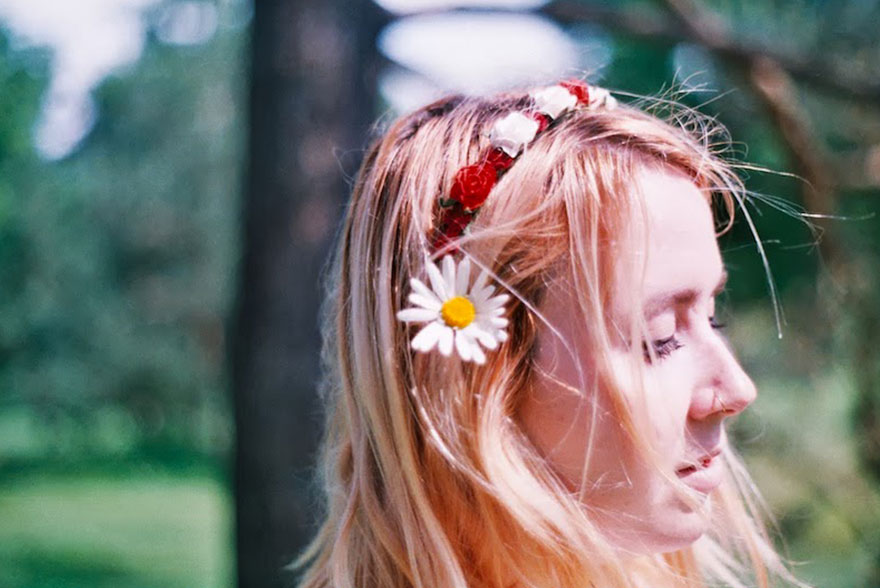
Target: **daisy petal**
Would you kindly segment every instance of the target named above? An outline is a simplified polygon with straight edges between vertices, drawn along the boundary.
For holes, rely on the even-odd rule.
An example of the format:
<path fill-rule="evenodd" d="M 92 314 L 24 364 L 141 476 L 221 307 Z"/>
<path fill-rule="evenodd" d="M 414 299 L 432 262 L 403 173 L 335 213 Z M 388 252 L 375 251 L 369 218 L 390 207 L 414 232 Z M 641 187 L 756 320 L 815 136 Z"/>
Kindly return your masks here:
<path fill-rule="evenodd" d="M 488 313 L 492 316 L 503 316 L 507 309 L 503 306 L 499 306 L 501 307 L 494 308 Z"/>
<path fill-rule="evenodd" d="M 462 331 L 457 331 L 455 334 L 455 346 L 459 356 L 464 361 L 470 361 L 472 357 L 472 353 L 473 343 L 469 337 Z"/>
<path fill-rule="evenodd" d="M 469 258 L 465 257 L 461 262 L 457 268 L 454 294 L 457 296 L 466 294 L 470 277 L 470 273 L 471 263 Z"/>
<path fill-rule="evenodd" d="M 452 255 L 447 255 L 442 260 L 442 272 L 444 283 L 446 286 L 446 298 L 450 298 L 460 294 L 455 291 L 456 281 L 456 267 L 454 259 Z"/>
<path fill-rule="evenodd" d="M 447 357 L 451 355 L 453 348 L 454 331 L 448 327 L 444 327 L 441 332 L 439 340 L 438 350 L 442 355 Z"/>
<path fill-rule="evenodd" d="M 508 319 L 501 317 L 491 316 L 487 318 L 487 322 L 491 325 L 498 328 L 502 328 L 506 327 L 509 323 Z"/>
<path fill-rule="evenodd" d="M 488 300 L 494 296 L 495 290 L 492 286 L 487 286 L 481 289 L 475 293 L 479 297 L 484 300 Z"/>
<path fill-rule="evenodd" d="M 479 291 L 483 289 L 486 285 L 488 277 L 488 273 L 484 268 L 478 276 L 471 290 L 473 292 Z"/>
<path fill-rule="evenodd" d="M 486 306 L 490 308 L 494 308 L 501 307 L 509 301 L 510 297 L 508 294 L 501 294 L 490 298 L 486 302 Z"/>
<path fill-rule="evenodd" d="M 426 267 L 431 285 L 434 293 L 441 301 L 449 298 L 442 275 L 434 263 L 430 262 L 426 262 Z"/>
<path fill-rule="evenodd" d="M 482 364 L 486 362 L 486 357 L 479 345 L 469 333 L 463 330 L 456 333 L 456 342 L 459 353 L 465 361 L 473 361 L 478 364 Z M 466 353 L 470 357 L 466 360 L 463 353 Z"/>
<path fill-rule="evenodd" d="M 494 338 L 500 343 L 501 343 L 505 342 L 508 338 L 508 333 L 503 330 L 499 330 L 494 333 Z"/>
<path fill-rule="evenodd" d="M 442 304 L 433 296 L 429 297 L 413 292 L 408 295 L 407 300 L 411 303 L 422 308 L 436 312 L 440 311 Z"/>
<path fill-rule="evenodd" d="M 490 296 L 486 294 L 486 289 L 474 290 L 472 289 L 468 295 L 469 298 L 477 308 L 483 308 L 488 300 Z"/>
<path fill-rule="evenodd" d="M 491 332 L 474 323 L 470 325 L 465 329 L 468 333 L 470 335 L 486 348 L 492 350 L 498 346 L 497 340 L 492 336 Z"/>
<path fill-rule="evenodd" d="M 413 339 L 410 346 L 417 351 L 423 352 L 427 352 L 434 348 L 442 334 L 443 329 L 449 329 L 437 322 L 431 322 L 421 329 Z"/>
<path fill-rule="evenodd" d="M 472 346 L 473 361 L 478 364 L 481 365 L 485 364 L 486 360 L 486 356 L 480 347 L 480 346 L 475 343 Z"/>
<path fill-rule="evenodd" d="M 424 308 L 409 308 L 399 311 L 396 316 L 397 316 L 398 320 L 405 322 L 426 322 L 437 319 L 438 315 L 437 311 Z"/>
<path fill-rule="evenodd" d="M 429 287 L 419 280 L 415 278 L 411 278 L 410 285 L 413 291 L 423 296 L 430 298 L 435 298 L 439 305 L 440 300 L 437 296 Z"/>

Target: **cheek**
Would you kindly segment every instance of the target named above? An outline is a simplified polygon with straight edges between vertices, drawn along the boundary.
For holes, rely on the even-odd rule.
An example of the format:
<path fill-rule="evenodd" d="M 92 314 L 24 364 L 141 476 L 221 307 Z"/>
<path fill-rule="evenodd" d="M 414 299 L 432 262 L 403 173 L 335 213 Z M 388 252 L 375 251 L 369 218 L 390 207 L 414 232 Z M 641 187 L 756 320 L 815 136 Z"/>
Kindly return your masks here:
<path fill-rule="evenodd" d="M 539 333 L 536 360 L 536 368 L 532 382 L 517 409 L 516 418 L 538 451 L 555 471 L 570 483 L 580 479 L 589 441 L 590 432 L 594 427 L 594 413 L 597 419 L 607 410 L 592 393 L 580 392 L 589 388 L 592 379 L 591 368 L 585 360 L 589 355 L 584 337 L 573 331 L 571 322 L 555 314 L 566 305 L 550 304 L 547 314 L 552 323 L 558 325 L 559 334 L 567 341 L 572 341 L 571 347 L 564 346 L 558 337 L 543 330 Z M 578 356 L 573 356 L 572 350 L 578 350 Z"/>
<path fill-rule="evenodd" d="M 588 496 L 604 495 L 611 491 L 617 497 L 637 479 L 643 479 L 642 466 L 633 446 L 615 415 L 610 398 L 606 394 L 590 392 L 585 396 L 556 382 L 543 381 L 536 384 L 520 405 L 517 418 L 525 433 L 548 464 L 566 483 L 573 492 L 585 488 Z"/>
<path fill-rule="evenodd" d="M 623 401 L 627 404 L 637 430 L 642 431 L 657 449 L 669 450 L 671 441 L 681 435 L 685 425 L 689 401 L 689 387 L 685 380 L 685 374 L 673 363 L 656 364 L 643 371 L 644 378 L 641 383 L 633 380 L 632 358 L 627 354 L 621 353 L 612 358 L 617 380 L 623 393 Z"/>
<path fill-rule="evenodd" d="M 571 483 L 580 479 L 591 429 L 593 428 L 594 400 L 560 384 L 544 380 L 536 382 L 520 406 L 517 417 L 524 431 L 539 452 L 554 470 Z M 596 405 L 595 410 L 600 413 L 601 408 Z"/>
<path fill-rule="evenodd" d="M 654 369 L 647 375 L 645 383 L 645 396 L 643 405 L 647 422 L 659 449 L 669 452 L 678 449 L 684 442 L 684 437 L 692 395 L 692 384 L 686 374 L 678 367 L 672 364 L 659 369 Z"/>

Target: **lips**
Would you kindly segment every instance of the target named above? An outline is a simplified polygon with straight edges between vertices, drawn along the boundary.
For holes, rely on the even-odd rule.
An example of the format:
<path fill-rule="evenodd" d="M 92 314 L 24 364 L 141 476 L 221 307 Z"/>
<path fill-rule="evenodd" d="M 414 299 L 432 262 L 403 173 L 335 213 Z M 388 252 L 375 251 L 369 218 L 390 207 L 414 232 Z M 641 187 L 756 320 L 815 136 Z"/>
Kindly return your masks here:
<path fill-rule="evenodd" d="M 719 456 L 722 448 L 718 447 L 707 453 L 702 455 L 690 462 L 684 464 L 676 469 L 677 476 L 688 486 L 699 492 L 707 494 L 719 486 L 722 480 L 723 473 Z"/>

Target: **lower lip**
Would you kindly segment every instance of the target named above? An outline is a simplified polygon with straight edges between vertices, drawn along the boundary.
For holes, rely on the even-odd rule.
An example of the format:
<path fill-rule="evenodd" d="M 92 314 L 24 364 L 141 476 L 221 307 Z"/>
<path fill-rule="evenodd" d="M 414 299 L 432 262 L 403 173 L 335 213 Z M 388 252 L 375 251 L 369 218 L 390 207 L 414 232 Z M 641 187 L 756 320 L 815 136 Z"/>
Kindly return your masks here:
<path fill-rule="evenodd" d="M 707 494 L 716 488 L 721 484 L 723 474 L 719 457 L 715 456 L 705 466 L 701 464 L 695 468 L 687 468 L 676 472 L 678 476 L 686 485 L 699 492 Z"/>

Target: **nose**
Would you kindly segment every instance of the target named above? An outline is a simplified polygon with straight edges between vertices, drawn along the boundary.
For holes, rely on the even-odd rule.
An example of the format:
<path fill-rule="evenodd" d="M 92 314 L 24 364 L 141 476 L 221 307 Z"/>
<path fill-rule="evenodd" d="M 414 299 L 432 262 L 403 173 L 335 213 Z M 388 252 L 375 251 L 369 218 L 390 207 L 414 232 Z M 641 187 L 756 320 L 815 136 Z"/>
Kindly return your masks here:
<path fill-rule="evenodd" d="M 755 384 L 741 366 L 727 343 L 718 333 L 713 331 L 703 343 L 700 356 L 696 387 L 693 394 L 688 416 L 693 419 L 704 419 L 717 416 L 726 417 L 738 414 L 747 408 L 757 397 L 757 390 Z"/>

